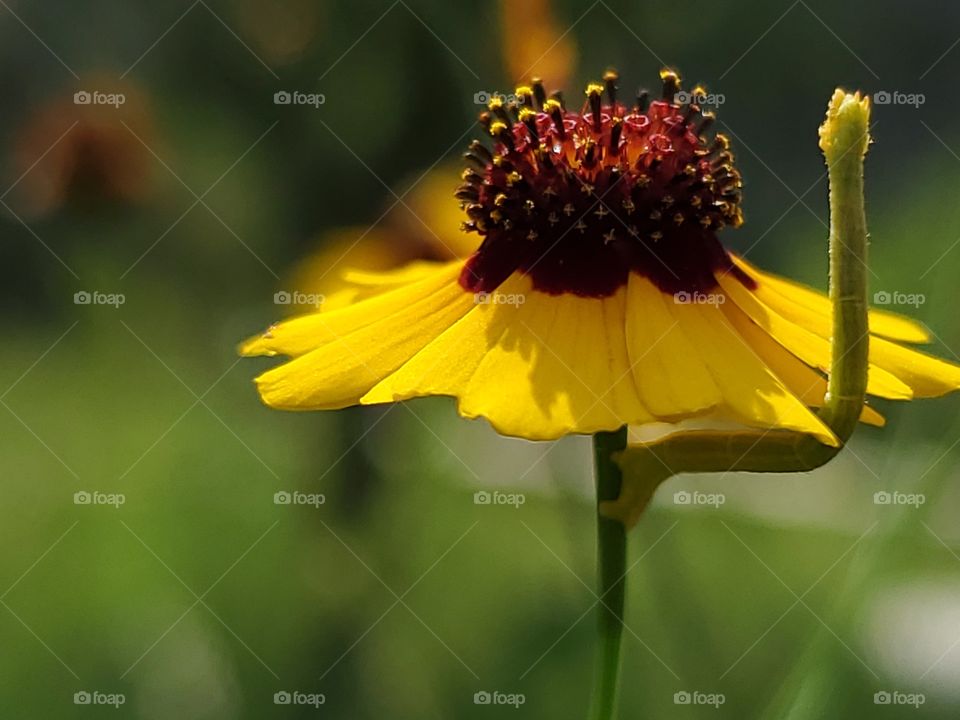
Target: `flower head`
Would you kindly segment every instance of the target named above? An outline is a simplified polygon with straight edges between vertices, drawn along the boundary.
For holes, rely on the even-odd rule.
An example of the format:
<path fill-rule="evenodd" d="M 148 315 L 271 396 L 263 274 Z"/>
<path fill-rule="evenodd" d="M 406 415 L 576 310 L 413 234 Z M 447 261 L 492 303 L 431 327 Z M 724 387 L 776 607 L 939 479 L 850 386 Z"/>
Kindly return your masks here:
<path fill-rule="evenodd" d="M 456 396 L 461 415 L 486 418 L 503 434 L 540 439 L 617 429 L 622 426 L 709 416 L 760 428 L 796 430 L 837 446 L 837 436 L 811 409 L 824 404 L 831 359 L 832 303 L 821 293 L 760 271 L 722 248 L 717 231 L 741 224 L 740 181 L 725 138 L 706 136 L 712 116 L 680 95 L 680 77 L 665 69 L 659 98 L 650 102 L 643 92 L 631 108 L 617 100 L 617 75 L 608 72 L 602 84 L 590 85 L 582 111 L 572 112 L 536 82 L 517 90 L 515 103 L 495 101 L 481 120 L 493 139 L 492 147 L 473 142 L 467 155 L 470 166 L 457 193 L 467 215 L 465 229 L 483 236 L 479 249 L 467 260 L 418 265 L 383 275 L 364 275 L 365 293 L 350 305 L 281 322 L 241 347 L 246 355 L 286 355 L 293 359 L 256 378 L 261 397 L 270 407 L 303 410 L 392 402 L 428 395 Z M 929 340 L 924 327 L 895 314 L 871 311 L 868 394 L 893 399 L 940 395 L 960 387 L 960 367 L 903 346 Z M 832 102 L 830 111 L 869 112 L 869 103 L 851 95 L 857 107 Z M 877 412 L 865 407 L 861 420 L 883 424 Z"/>
<path fill-rule="evenodd" d="M 464 269 L 461 282 L 472 291 L 491 291 L 517 270 L 530 276 L 535 289 L 553 294 L 568 293 L 589 297 L 606 297 L 625 285 L 631 272 L 645 276 L 664 292 L 706 292 L 715 286 L 715 272 L 739 272 L 718 243 L 717 232 L 725 226 L 742 224 L 740 182 L 726 136 L 707 137 L 715 116 L 694 102 L 680 102 L 680 77 L 669 69 L 661 73 L 662 89 L 653 100 L 642 90 L 632 107 L 618 100 L 617 73 L 606 72 L 603 83 L 588 84 L 583 108 L 576 112 L 566 109 L 561 95 L 548 99 L 540 81 L 517 89 L 514 100 L 494 99 L 481 121 L 495 142 L 492 151 L 475 142 L 467 156 L 472 166 L 463 173 L 464 184 L 457 192 L 470 219 L 464 227 L 483 236 L 483 244 Z M 690 98 L 704 97 L 703 88 L 696 88 Z"/>

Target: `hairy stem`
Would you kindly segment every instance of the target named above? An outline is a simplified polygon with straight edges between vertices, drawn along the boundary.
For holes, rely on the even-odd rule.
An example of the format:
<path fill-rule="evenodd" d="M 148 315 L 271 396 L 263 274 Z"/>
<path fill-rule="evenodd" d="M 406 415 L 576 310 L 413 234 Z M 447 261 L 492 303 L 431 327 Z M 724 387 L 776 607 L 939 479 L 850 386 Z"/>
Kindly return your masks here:
<path fill-rule="evenodd" d="M 652 480 L 661 482 L 678 473 L 732 471 L 773 472 L 809 471 L 833 459 L 854 431 L 863 407 L 867 381 L 869 338 L 867 310 L 867 235 L 863 191 L 863 164 L 869 141 L 869 101 L 837 90 L 830 102 L 826 120 L 820 130 L 820 145 L 827 161 L 830 189 L 830 296 L 833 306 L 831 364 L 825 401 L 818 415 L 839 439 L 839 447 L 830 447 L 805 434 L 784 430 L 694 431 L 672 434 L 653 442 L 632 446 L 618 458 L 626 479 L 623 495 L 615 502 L 604 506 L 604 512 L 630 526 L 636 523 L 648 499 Z"/>

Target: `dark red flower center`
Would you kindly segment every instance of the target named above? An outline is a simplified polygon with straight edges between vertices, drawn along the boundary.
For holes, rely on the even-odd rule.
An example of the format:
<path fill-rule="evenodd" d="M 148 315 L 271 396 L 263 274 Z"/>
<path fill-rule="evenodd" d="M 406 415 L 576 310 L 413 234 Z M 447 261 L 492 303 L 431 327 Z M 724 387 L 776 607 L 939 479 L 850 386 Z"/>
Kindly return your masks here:
<path fill-rule="evenodd" d="M 716 271 L 738 272 L 717 237 L 720 228 L 742 224 L 740 181 L 725 135 L 706 135 L 715 117 L 697 102 L 707 94 L 699 87 L 689 94 L 681 93 L 678 74 L 663 70 L 661 98 L 651 101 L 643 90 L 630 108 L 617 100 L 617 74 L 607 72 L 603 84 L 590 84 L 580 113 L 567 110 L 559 93 L 548 99 L 541 82 L 519 88 L 511 99 L 496 97 L 479 119 L 494 140 L 492 150 L 474 140 L 466 157 L 469 164 L 457 193 L 469 218 L 463 229 L 483 236 L 481 246 L 465 265 L 460 283 L 471 292 L 492 291 L 514 272 L 526 273 L 538 290 L 553 294 L 568 293 L 591 297 L 609 296 L 626 283 L 630 272 L 641 273 L 666 293 L 704 291 L 714 288 Z"/>

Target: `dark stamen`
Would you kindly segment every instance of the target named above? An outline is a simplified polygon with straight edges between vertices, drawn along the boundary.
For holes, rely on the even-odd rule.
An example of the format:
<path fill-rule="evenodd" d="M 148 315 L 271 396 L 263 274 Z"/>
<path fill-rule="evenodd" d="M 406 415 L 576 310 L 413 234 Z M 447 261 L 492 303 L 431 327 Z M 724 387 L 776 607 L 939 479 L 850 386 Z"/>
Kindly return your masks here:
<path fill-rule="evenodd" d="M 698 130 L 698 134 L 703 134 L 712 126 L 715 121 L 716 117 L 714 113 L 710 111 L 703 111 L 697 130 Z"/>
<path fill-rule="evenodd" d="M 475 203 L 479 201 L 479 189 L 474 185 L 464 185 L 459 187 L 455 193 L 455 197 L 460 200 Z"/>
<path fill-rule="evenodd" d="M 610 141 L 610 151 L 615 154 L 619 153 L 621 136 L 623 127 L 623 122 L 622 118 L 616 117 L 611 120 Z"/>
<path fill-rule="evenodd" d="M 646 112 L 648 108 L 649 102 L 649 94 L 648 90 L 644 89 L 639 89 L 637 95 L 637 110 L 642 113 Z"/>
<path fill-rule="evenodd" d="M 562 107 L 559 101 L 555 99 L 551 99 L 547 101 L 544 110 L 550 115 L 559 138 L 562 141 L 566 139 L 566 135 Z"/>
<path fill-rule="evenodd" d="M 608 70 L 603 77 L 604 82 L 609 103 L 612 106 L 616 104 L 616 96 L 617 86 L 616 84 L 619 78 L 617 72 L 613 70 Z"/>
<path fill-rule="evenodd" d="M 587 86 L 586 93 L 591 111 L 592 117 L 592 124 L 595 131 L 599 133 L 602 129 L 602 117 L 601 113 L 603 86 L 595 83 L 592 83 Z"/>
<path fill-rule="evenodd" d="M 488 107 L 501 122 L 505 124 L 507 128 L 512 128 L 512 119 L 502 98 L 498 97 L 495 97 L 489 101 Z"/>
<path fill-rule="evenodd" d="M 660 74 L 663 87 L 662 96 L 665 101 L 673 103 L 675 98 L 676 93 L 680 90 L 680 77 L 675 71 L 668 69 L 663 69 Z"/>
<path fill-rule="evenodd" d="M 471 165 L 475 168 L 481 170 L 485 170 L 487 166 L 488 162 L 472 152 L 466 152 L 462 157 Z"/>
<path fill-rule="evenodd" d="M 515 93 L 522 107 L 531 108 L 533 107 L 533 90 L 528 86 L 520 86 L 516 88 Z"/>
<path fill-rule="evenodd" d="M 534 78 L 532 81 L 532 86 L 537 109 L 542 109 L 547 101 L 547 94 L 541 78 Z"/>
<path fill-rule="evenodd" d="M 539 144 L 539 137 L 536 124 L 537 113 L 532 109 L 525 107 L 519 111 L 518 118 L 527 128 L 535 144 Z"/>
<path fill-rule="evenodd" d="M 493 157 L 489 149 L 478 140 L 473 140 L 469 146 L 469 151 L 489 163 Z"/>
<path fill-rule="evenodd" d="M 504 122 L 496 121 L 490 124 L 490 133 L 492 137 L 505 145 L 511 152 L 515 151 L 513 135 L 509 127 Z"/>

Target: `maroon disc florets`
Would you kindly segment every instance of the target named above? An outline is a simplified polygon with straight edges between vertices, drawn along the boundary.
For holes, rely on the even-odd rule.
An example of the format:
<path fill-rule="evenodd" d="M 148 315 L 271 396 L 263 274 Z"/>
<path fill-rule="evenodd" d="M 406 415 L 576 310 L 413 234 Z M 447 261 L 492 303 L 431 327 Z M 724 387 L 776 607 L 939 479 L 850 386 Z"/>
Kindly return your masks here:
<path fill-rule="evenodd" d="M 617 73 L 607 72 L 603 84 L 589 84 L 581 112 L 568 111 L 559 92 L 548 98 L 541 82 L 518 88 L 513 98 L 495 97 L 479 119 L 494 140 L 492 150 L 475 140 L 465 156 L 469 164 L 457 193 L 469 218 L 462 228 L 482 235 L 483 242 L 464 267 L 460 284 L 472 291 L 492 291 L 516 270 L 528 274 L 537 289 L 553 294 L 568 293 L 591 297 L 611 296 L 635 272 L 647 277 L 665 292 L 705 291 L 715 287 L 714 273 L 725 270 L 738 272 L 715 235 L 722 227 L 742 224 L 740 181 L 725 135 L 706 136 L 715 116 L 699 107 L 706 91 L 698 87 L 691 93 L 680 93 L 680 78 L 674 71 L 663 70 L 661 97 L 651 102 L 646 91 L 640 92 L 633 108 L 617 101 Z"/>

